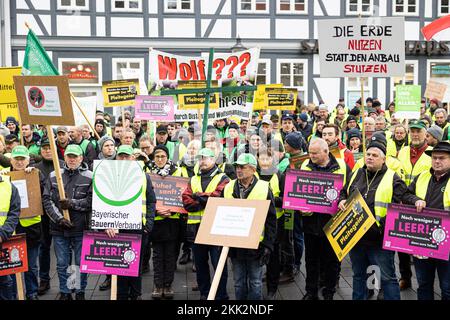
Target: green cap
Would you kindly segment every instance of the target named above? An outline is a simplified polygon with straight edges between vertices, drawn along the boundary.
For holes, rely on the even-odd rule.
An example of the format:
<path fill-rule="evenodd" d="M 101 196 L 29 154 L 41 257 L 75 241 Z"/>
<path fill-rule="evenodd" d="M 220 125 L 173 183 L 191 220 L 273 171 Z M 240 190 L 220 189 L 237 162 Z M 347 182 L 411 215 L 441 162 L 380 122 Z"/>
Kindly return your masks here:
<path fill-rule="evenodd" d="M 30 157 L 28 149 L 24 146 L 17 146 L 12 150 L 11 157 L 11 158 L 15 158 L 19 157 L 28 158 Z"/>
<path fill-rule="evenodd" d="M 66 149 L 64 154 L 67 155 L 72 155 L 79 156 L 83 155 L 83 152 L 80 146 L 72 144 L 73 145 L 68 145 Z"/>
<path fill-rule="evenodd" d="M 117 153 L 118 155 L 121 154 L 133 155 L 134 154 L 134 150 L 131 146 L 127 145 L 122 145 L 118 148 Z"/>
<path fill-rule="evenodd" d="M 241 154 L 236 162 L 234 162 L 234 165 L 250 165 L 256 168 L 257 166 L 257 161 L 254 155 L 246 153 L 247 154 Z"/>
<path fill-rule="evenodd" d="M 424 121 L 420 120 L 414 120 L 410 122 L 409 126 L 410 128 L 423 129 L 427 129 L 427 127 Z"/>
<path fill-rule="evenodd" d="M 204 148 L 200 150 L 197 156 L 198 157 L 209 157 L 214 158 L 215 156 L 215 155 L 214 151 L 208 148 Z"/>

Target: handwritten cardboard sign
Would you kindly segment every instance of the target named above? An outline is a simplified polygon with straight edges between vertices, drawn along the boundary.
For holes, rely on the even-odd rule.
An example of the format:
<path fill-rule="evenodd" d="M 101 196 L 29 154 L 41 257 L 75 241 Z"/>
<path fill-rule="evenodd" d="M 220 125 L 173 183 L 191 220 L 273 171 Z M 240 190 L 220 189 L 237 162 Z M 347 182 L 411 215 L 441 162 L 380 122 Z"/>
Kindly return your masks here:
<path fill-rule="evenodd" d="M 183 208 L 182 195 L 184 191 L 187 187 L 189 180 L 188 178 L 168 176 L 166 177 L 162 177 L 158 175 L 151 175 L 151 178 L 155 193 L 157 201 L 156 208 L 157 210 L 164 209 L 168 209 L 173 212 L 179 213 L 183 213 L 187 214 L 187 211 Z"/>
<path fill-rule="evenodd" d="M 19 192 L 21 200 L 21 209 L 20 218 L 26 218 L 40 216 L 44 213 L 42 204 L 40 183 L 39 174 L 38 170 L 33 170 L 29 175 L 23 171 L 15 171 L 7 173 L 11 179 L 11 183 L 15 185 Z"/>

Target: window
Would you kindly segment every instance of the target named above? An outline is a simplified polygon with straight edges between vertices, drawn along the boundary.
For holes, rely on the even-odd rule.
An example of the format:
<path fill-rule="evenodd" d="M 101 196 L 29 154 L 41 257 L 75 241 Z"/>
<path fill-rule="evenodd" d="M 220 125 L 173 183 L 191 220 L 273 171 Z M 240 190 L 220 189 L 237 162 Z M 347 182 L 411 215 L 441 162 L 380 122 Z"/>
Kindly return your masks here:
<path fill-rule="evenodd" d="M 418 5 L 417 0 L 394 0 L 393 3 L 393 14 L 396 15 L 418 15 Z"/>
<path fill-rule="evenodd" d="M 142 1 L 140 0 L 112 0 L 112 11 L 115 12 L 142 12 Z"/>
<path fill-rule="evenodd" d="M 438 15 L 440 16 L 444 16 L 449 14 L 450 12 L 450 0 L 439 0 L 438 7 Z"/>
<path fill-rule="evenodd" d="M 144 59 L 138 58 L 116 58 L 112 59 L 112 75 L 114 80 L 122 80 L 128 77 L 124 77 L 122 73 L 123 69 L 132 69 L 141 70 L 141 74 L 143 79 L 144 71 Z"/>
<path fill-rule="evenodd" d="M 271 83 L 270 74 L 271 76 L 270 67 L 270 59 L 260 59 L 258 65 L 256 83 L 256 85 L 266 84 L 270 84 Z"/>
<path fill-rule="evenodd" d="M 69 80 L 69 84 L 72 86 L 101 86 L 102 82 L 102 59 L 96 59 L 84 58 L 80 59 L 74 58 L 60 58 L 58 62 L 59 70 L 62 75 L 66 75 Z"/>
<path fill-rule="evenodd" d="M 368 78 L 364 77 L 363 78 L 355 77 L 345 78 L 345 86 L 346 90 L 345 101 L 347 107 L 351 110 L 355 106 L 357 101 L 361 98 L 361 85 L 360 78 L 363 82 L 364 98 L 364 103 L 367 98 L 372 96 L 372 78 Z"/>
<path fill-rule="evenodd" d="M 405 61 L 405 76 L 401 77 L 391 77 L 391 82 L 392 96 L 394 99 L 396 89 L 394 88 L 398 85 L 417 85 L 418 83 L 418 61 Z"/>
<path fill-rule="evenodd" d="M 307 13 L 307 1 L 305 0 L 278 0 L 277 11 L 277 12 L 282 14 L 297 13 Z"/>
<path fill-rule="evenodd" d="M 61 10 L 89 10 L 89 0 L 59 0 L 58 3 L 58 9 Z"/>
<path fill-rule="evenodd" d="M 165 12 L 193 12 L 193 1 L 191 0 L 165 0 Z"/>
<path fill-rule="evenodd" d="M 305 59 L 277 59 L 277 83 L 282 83 L 286 87 L 294 87 L 298 89 L 300 99 L 306 103 L 305 98 L 307 95 L 308 61 Z"/>
<path fill-rule="evenodd" d="M 347 15 L 360 15 L 358 14 L 365 15 L 371 15 L 373 11 L 373 1 L 371 0 L 347 0 Z"/>
<path fill-rule="evenodd" d="M 269 5 L 268 0 L 239 0 L 238 3 L 238 13 L 268 13 L 269 11 Z"/>

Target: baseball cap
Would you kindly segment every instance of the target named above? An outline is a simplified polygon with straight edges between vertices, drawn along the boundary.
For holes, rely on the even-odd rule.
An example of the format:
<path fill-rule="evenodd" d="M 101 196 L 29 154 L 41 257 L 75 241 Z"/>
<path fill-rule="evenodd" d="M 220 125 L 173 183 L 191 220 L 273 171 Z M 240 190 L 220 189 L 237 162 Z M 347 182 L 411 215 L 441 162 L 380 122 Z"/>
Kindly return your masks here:
<path fill-rule="evenodd" d="M 161 125 L 157 127 L 156 133 L 168 133 L 167 126 Z"/>
<path fill-rule="evenodd" d="M 215 156 L 214 152 L 212 152 L 214 151 L 208 148 L 204 148 L 200 150 L 197 156 L 198 157 L 207 157 L 214 158 Z"/>
<path fill-rule="evenodd" d="M 131 146 L 127 145 L 120 145 L 117 151 L 118 156 L 120 154 L 122 154 L 133 155 L 134 151 L 134 150 Z"/>
<path fill-rule="evenodd" d="M 409 126 L 410 128 L 423 129 L 427 129 L 426 123 L 421 120 L 414 120 L 410 122 Z"/>
<path fill-rule="evenodd" d="M 252 154 L 246 153 L 245 154 L 241 154 L 237 160 L 232 164 L 237 165 L 250 165 L 256 168 L 257 166 L 257 162 L 256 158 Z"/>
<path fill-rule="evenodd" d="M 29 153 L 28 149 L 24 146 L 17 146 L 12 150 L 11 157 L 12 158 L 22 157 L 25 158 L 29 158 Z"/>
<path fill-rule="evenodd" d="M 80 146 L 72 144 L 73 145 L 68 145 L 66 149 L 64 154 L 67 155 L 72 155 L 79 156 L 83 155 L 83 152 Z"/>
<path fill-rule="evenodd" d="M 58 128 L 57 126 L 56 133 L 63 132 L 68 133 L 68 128 L 64 126 L 59 126 Z"/>

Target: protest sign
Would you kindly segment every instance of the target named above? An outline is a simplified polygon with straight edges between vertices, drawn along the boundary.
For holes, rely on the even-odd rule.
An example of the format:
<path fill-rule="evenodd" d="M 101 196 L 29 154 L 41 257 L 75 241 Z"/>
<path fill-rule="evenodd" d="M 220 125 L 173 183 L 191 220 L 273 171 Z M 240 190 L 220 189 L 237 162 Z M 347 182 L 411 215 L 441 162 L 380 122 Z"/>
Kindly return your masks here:
<path fill-rule="evenodd" d="M 151 175 L 151 178 L 155 193 L 157 201 L 156 208 L 158 210 L 163 209 L 167 209 L 173 212 L 179 213 L 183 213 L 187 214 L 187 212 L 184 208 L 182 200 L 182 195 L 184 191 L 187 187 L 189 180 L 188 178 L 167 176 L 168 177 L 162 177 L 158 175 Z"/>
<path fill-rule="evenodd" d="M 301 169 L 301 167 L 304 161 L 308 159 L 310 159 L 309 154 L 297 154 L 299 155 L 294 155 L 289 158 L 290 165 L 289 166 L 290 169 Z"/>
<path fill-rule="evenodd" d="M 22 67 L 14 67 L 12 68 L 0 68 L 0 121 L 5 122 L 7 117 L 13 116 L 17 120 L 19 117 L 19 113 L 17 103 L 17 99 L 14 81 L 12 77 L 21 75 Z"/>
<path fill-rule="evenodd" d="M 434 81 L 429 81 L 427 85 L 426 90 L 424 96 L 425 97 L 429 99 L 436 99 L 440 101 L 443 101 L 445 97 L 445 94 L 447 90 L 447 85 L 445 84 Z"/>
<path fill-rule="evenodd" d="M 383 18 L 345 19 L 318 20 L 318 25 L 320 64 L 320 77 L 382 77 L 403 76 L 405 72 L 405 32 L 404 17 L 381 17 Z"/>
<path fill-rule="evenodd" d="M 93 195 L 91 225 L 91 229 L 116 229 L 137 230 L 142 229 L 142 192 L 143 184 L 146 179 L 141 167 L 138 162 L 134 161 L 101 160 L 94 160 L 93 188 Z"/>
<path fill-rule="evenodd" d="M 265 88 L 265 101 L 264 103 L 268 110 L 290 110 L 292 111 L 296 109 L 297 103 L 298 91 L 297 89 L 283 88 Z"/>
<path fill-rule="evenodd" d="M 0 276 L 4 276 L 14 274 L 26 272 L 28 271 L 28 259 L 27 255 L 26 234 L 21 234 L 19 235 L 15 235 L 9 238 L 8 240 L 0 242 Z"/>
<path fill-rule="evenodd" d="M 345 257 L 376 221 L 373 215 L 358 190 L 356 190 L 347 200 L 344 211 L 340 211 L 335 215 L 331 219 L 325 226 L 323 230 L 336 254 L 339 261 L 342 261 Z"/>
<path fill-rule="evenodd" d="M 200 80 L 205 81 L 209 57 L 207 53 L 205 57 L 199 57 L 179 56 L 151 49 L 150 52 L 150 65 L 149 90 L 152 95 L 161 95 L 161 90 L 170 89 L 177 89 L 179 80 L 183 81 Z M 213 80 L 219 81 L 219 86 L 223 89 L 253 85 L 256 80 L 257 68 L 260 51 L 259 47 L 252 49 L 235 53 L 222 53 L 214 55 L 213 66 Z M 235 115 L 245 119 L 251 119 L 252 108 L 253 104 L 253 92 L 223 92 L 219 100 L 219 108 L 210 110 L 208 116 L 209 120 L 223 119 Z M 175 121 L 194 121 L 198 120 L 198 111 L 194 109 L 188 110 L 179 110 L 177 103 L 175 109 Z"/>
<path fill-rule="evenodd" d="M 263 232 L 265 221 L 269 208 L 270 202 L 265 200 L 253 200 L 229 199 L 211 197 L 208 201 L 196 239 L 195 243 L 239 248 L 258 249 L 260 237 Z"/>
<path fill-rule="evenodd" d="M 392 204 L 388 208 L 383 243 L 383 249 L 395 251 L 448 261 L 450 249 L 450 214 L 448 211 L 425 208 L 419 214 L 414 206 L 409 206 Z"/>
<path fill-rule="evenodd" d="M 267 109 L 265 104 L 266 88 L 282 88 L 284 84 L 262 84 L 264 85 L 259 85 L 257 86 L 257 90 L 254 95 L 253 110 L 254 111 L 261 110 L 265 110 Z"/>
<path fill-rule="evenodd" d="M 321 213 L 334 214 L 337 212 L 338 201 L 341 190 L 343 186 L 343 175 L 339 174 L 288 169 L 285 180 L 283 203 L 283 209 L 287 209 Z"/>
<path fill-rule="evenodd" d="M 139 87 L 139 79 L 132 79 L 130 80 L 121 80 L 107 81 L 103 82 L 102 91 L 103 91 L 104 105 L 106 107 L 125 107 L 134 105 L 136 96 L 140 94 Z"/>
<path fill-rule="evenodd" d="M 206 95 L 205 93 L 196 93 L 192 94 L 178 94 L 178 110 L 195 109 L 199 109 L 203 110 L 205 105 Z M 178 89 L 185 89 L 206 88 L 208 82 L 204 81 L 178 81 Z M 219 106 L 219 93 L 215 93 L 210 95 L 210 109 L 217 109 Z M 218 88 L 218 81 L 212 81 L 212 87 Z"/>
<path fill-rule="evenodd" d="M 83 236 L 80 269 L 82 273 L 94 274 L 117 275 L 122 276 L 139 277 L 139 268 L 141 249 L 141 235 L 137 234 L 118 234 L 113 238 L 109 238 L 107 234 L 103 232 L 85 232 Z"/>
<path fill-rule="evenodd" d="M 174 120 L 174 101 L 173 97 L 167 96 L 137 96 L 135 100 L 135 119 L 140 120 L 163 121 L 167 121 L 169 122 Z"/>
<path fill-rule="evenodd" d="M 93 96 L 89 97 L 78 97 L 76 98 L 78 103 L 81 107 L 90 121 L 94 122 L 97 108 L 97 97 Z M 75 121 L 75 125 L 77 126 L 81 126 L 82 125 L 87 124 L 86 118 L 84 116 L 73 100 L 73 109 Z"/>
<path fill-rule="evenodd" d="M 18 190 L 21 200 L 21 207 L 20 218 L 26 218 L 38 216 L 43 215 L 43 210 L 41 196 L 41 188 L 39 176 L 39 172 L 37 170 L 33 170 L 32 172 L 28 174 L 23 171 L 14 171 L 7 173 L 10 177 L 11 183 L 15 185 Z"/>
<path fill-rule="evenodd" d="M 20 115 L 22 123 L 30 124 L 53 125 L 60 125 L 71 126 L 75 125 L 72 107 L 70 89 L 69 91 L 68 78 L 65 76 L 14 76 L 14 80 Z"/>
<path fill-rule="evenodd" d="M 395 113 L 398 118 L 405 119 L 416 119 L 420 118 L 421 98 L 421 85 L 397 85 L 395 95 Z"/>
<path fill-rule="evenodd" d="M 148 95 L 149 93 L 144 78 L 143 73 L 140 69 L 124 68 L 120 68 L 123 79 L 138 79 L 139 81 L 139 87 L 140 95 Z"/>

